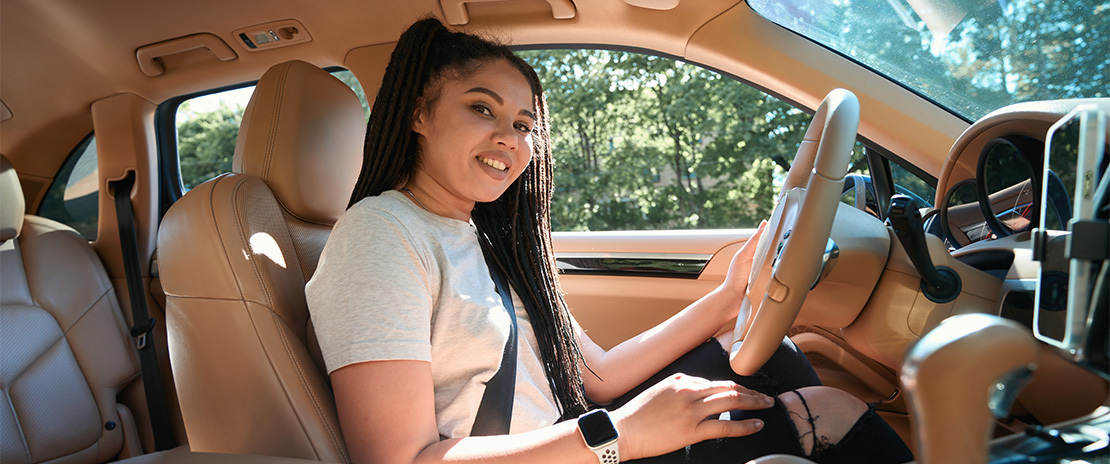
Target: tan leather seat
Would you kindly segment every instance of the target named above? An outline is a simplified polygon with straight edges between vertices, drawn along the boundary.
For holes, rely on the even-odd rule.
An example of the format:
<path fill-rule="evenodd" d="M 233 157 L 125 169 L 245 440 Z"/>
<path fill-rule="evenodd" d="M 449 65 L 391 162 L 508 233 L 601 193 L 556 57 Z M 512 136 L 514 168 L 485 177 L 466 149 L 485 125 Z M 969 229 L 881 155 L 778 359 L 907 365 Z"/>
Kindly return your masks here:
<path fill-rule="evenodd" d="M 233 160 L 232 172 L 195 187 L 171 207 L 161 224 L 158 241 L 161 279 L 167 296 L 168 343 L 186 431 L 192 451 L 281 456 L 329 461 L 348 461 L 326 375 L 310 323 L 303 287 L 312 275 L 332 225 L 344 211 L 360 168 L 365 120 L 360 102 L 349 88 L 323 70 L 302 61 L 291 61 L 274 66 L 262 77 L 245 112 Z"/>
<path fill-rule="evenodd" d="M 128 408 L 118 403 L 117 394 L 139 375 L 139 363 L 107 273 L 91 245 L 74 230 L 53 220 L 25 214 L 24 199 L 16 173 L 8 159 L 0 155 L 0 318 L 0 385 L 4 394 L 0 402 L 0 462 L 6 464 L 43 462 L 58 459 L 74 463 L 96 463 L 110 461 L 127 448 L 130 454 L 138 454 L 136 428 Z"/>

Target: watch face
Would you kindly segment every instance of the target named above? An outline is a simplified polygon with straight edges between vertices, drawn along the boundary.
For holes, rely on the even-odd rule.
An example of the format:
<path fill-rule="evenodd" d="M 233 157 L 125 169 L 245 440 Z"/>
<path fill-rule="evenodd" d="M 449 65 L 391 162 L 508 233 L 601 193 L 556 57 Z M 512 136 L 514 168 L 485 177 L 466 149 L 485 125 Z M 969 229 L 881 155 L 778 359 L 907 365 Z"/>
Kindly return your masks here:
<path fill-rule="evenodd" d="M 587 444 L 592 447 L 602 446 L 618 438 L 618 434 L 613 424 L 606 411 L 602 410 L 596 410 L 582 416 L 578 420 L 579 427 Z"/>

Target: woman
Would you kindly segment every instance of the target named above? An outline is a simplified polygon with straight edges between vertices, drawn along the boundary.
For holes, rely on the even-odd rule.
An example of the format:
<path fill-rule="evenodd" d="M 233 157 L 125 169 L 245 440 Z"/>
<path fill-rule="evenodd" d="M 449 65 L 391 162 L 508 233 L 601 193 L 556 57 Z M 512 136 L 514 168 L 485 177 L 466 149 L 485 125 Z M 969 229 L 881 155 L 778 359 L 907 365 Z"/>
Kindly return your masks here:
<path fill-rule="evenodd" d="M 772 398 L 734 383 L 662 371 L 669 363 L 675 372 L 701 367 L 706 352 L 721 367 L 722 346 L 711 337 L 735 315 L 746 286 L 753 246 L 745 246 L 734 259 L 724 284 L 656 328 L 605 352 L 572 319 L 561 296 L 550 240 L 548 209 L 553 188 L 547 109 L 536 73 L 508 49 L 467 34 L 451 33 L 433 18 L 412 25 L 401 37 L 392 56 L 368 124 L 363 168 L 348 211 L 335 227 L 307 292 L 313 321 L 331 379 L 347 447 L 354 462 L 394 463 L 431 462 L 612 462 L 672 454 L 659 459 L 681 461 L 691 456 L 737 463 L 772 451 L 808 455 L 829 447 L 828 456 L 852 446 L 833 445 L 847 435 L 875 437 L 858 431 L 876 424 L 885 437 L 898 439 L 864 404 L 845 393 L 824 387 L 808 387 Z M 513 325 L 491 278 L 491 268 L 511 283 L 520 339 L 510 435 L 470 436 L 487 381 L 498 371 L 502 351 Z M 591 405 L 617 401 L 611 414 L 600 410 L 584 415 Z M 817 381 L 802 359 L 803 385 Z M 642 386 L 653 374 L 663 379 Z M 801 358 L 797 352 L 776 357 Z"/>

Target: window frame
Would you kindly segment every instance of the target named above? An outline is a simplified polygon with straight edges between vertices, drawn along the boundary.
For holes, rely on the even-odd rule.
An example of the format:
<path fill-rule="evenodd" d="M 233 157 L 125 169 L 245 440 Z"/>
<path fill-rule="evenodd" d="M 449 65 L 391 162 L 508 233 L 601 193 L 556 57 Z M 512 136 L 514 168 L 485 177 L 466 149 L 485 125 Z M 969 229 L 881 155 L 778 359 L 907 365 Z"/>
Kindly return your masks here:
<path fill-rule="evenodd" d="M 99 223 L 101 216 L 98 199 L 97 202 L 96 220 L 92 238 L 87 237 L 72 224 L 54 217 L 44 215 L 42 210 L 47 204 L 50 192 L 61 182 L 67 184 L 77 163 L 91 145 L 95 146 L 95 131 L 91 131 L 78 142 L 64 159 L 61 165 L 43 194 L 42 200 L 33 214 L 39 216 L 56 221 L 76 230 L 82 237 L 91 242 L 97 241 L 99 233 Z M 64 194 L 67 187 L 63 186 L 62 208 L 65 208 Z M 96 193 L 99 198 L 100 192 L 100 186 L 98 182 Z"/>
<path fill-rule="evenodd" d="M 160 188 L 159 196 L 160 210 L 160 217 L 164 215 L 170 206 L 184 195 L 186 191 L 181 178 L 176 119 L 177 112 L 181 104 L 191 99 L 228 91 L 236 90 L 257 85 L 258 80 L 245 82 L 191 93 L 167 99 L 157 107 L 155 114 L 155 127 L 159 166 Z"/>

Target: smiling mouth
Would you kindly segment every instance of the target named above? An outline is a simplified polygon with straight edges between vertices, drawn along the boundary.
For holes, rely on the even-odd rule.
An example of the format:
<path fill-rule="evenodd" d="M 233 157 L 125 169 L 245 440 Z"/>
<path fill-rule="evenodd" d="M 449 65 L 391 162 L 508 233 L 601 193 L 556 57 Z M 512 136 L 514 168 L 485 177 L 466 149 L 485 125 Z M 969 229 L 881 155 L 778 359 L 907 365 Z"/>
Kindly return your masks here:
<path fill-rule="evenodd" d="M 478 157 L 479 161 L 496 169 L 502 171 L 506 171 L 508 167 L 506 164 L 500 161 L 483 157 Z"/>

